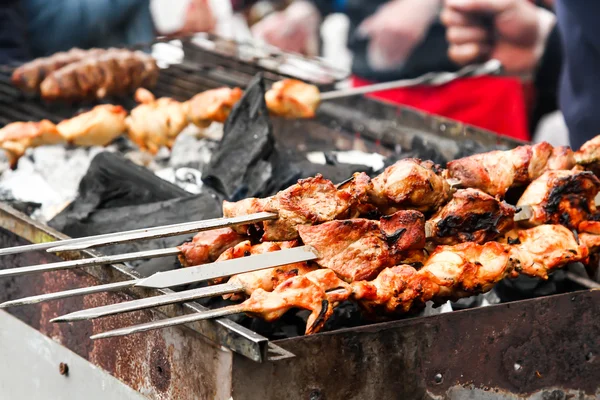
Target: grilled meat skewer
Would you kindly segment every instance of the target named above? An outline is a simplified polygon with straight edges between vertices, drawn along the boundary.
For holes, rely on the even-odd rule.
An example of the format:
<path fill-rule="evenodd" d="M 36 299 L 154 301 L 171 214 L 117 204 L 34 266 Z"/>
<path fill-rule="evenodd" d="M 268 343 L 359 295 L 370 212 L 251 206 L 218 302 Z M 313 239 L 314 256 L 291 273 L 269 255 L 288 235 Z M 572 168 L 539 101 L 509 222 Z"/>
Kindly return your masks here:
<path fill-rule="evenodd" d="M 512 238 L 514 245 L 489 242 L 483 245 L 468 243 L 452 246 L 439 246 L 420 270 L 404 265 L 384 269 L 374 281 L 356 281 L 349 284 L 339 279 L 333 271 L 322 269 L 288 279 L 269 293 L 259 288 L 242 304 L 185 316 L 115 330 L 94 335 L 93 339 L 105 338 L 187 323 L 210 318 L 244 312 L 271 321 L 278 318 L 291 308 L 303 308 L 311 311 L 305 334 L 312 334 L 321 329 L 326 319 L 331 315 L 333 306 L 344 299 L 352 298 L 372 313 L 383 312 L 388 315 L 402 314 L 431 300 L 442 301 L 468 296 L 489 290 L 499 281 L 507 276 L 514 276 L 519 273 L 543 277 L 550 271 L 566 264 L 587 259 L 589 252 L 586 246 L 578 243 L 573 233 L 563 226 L 555 225 L 542 225 L 528 230 L 515 232 Z"/>
<path fill-rule="evenodd" d="M 7 125 L 0 129 L 0 147 L 6 151 L 11 169 L 16 167 L 19 159 L 25 153 L 26 149 L 44 145 L 57 144 L 64 141 L 56 126 L 50 120 L 43 120 L 39 122 L 15 122 Z"/>

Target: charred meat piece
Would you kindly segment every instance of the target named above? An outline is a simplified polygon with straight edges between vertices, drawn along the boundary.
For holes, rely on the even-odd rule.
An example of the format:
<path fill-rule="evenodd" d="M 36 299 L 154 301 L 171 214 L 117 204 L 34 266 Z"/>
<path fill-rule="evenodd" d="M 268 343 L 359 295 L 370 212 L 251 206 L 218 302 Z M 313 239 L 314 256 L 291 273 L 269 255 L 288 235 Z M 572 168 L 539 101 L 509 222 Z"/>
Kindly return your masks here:
<path fill-rule="evenodd" d="M 423 212 L 435 209 L 445 203 L 450 198 L 451 189 L 447 181 L 442 177 L 440 167 L 429 161 L 422 162 L 418 159 L 404 159 L 385 169 L 383 173 L 373 179 L 370 195 L 372 203 L 378 206 L 383 214 L 390 214 L 400 209 L 415 209 Z"/>
<path fill-rule="evenodd" d="M 543 142 L 538 144 L 522 146 L 506 151 L 495 151 L 471 156 L 449 162 L 447 166 L 450 177 L 460 180 L 462 186 L 479 189 L 493 196 L 503 197 L 510 187 L 525 185 L 537 178 L 551 166 L 564 164 L 569 161 L 560 161 L 561 155 L 553 153 L 554 149 L 550 144 Z"/>
<path fill-rule="evenodd" d="M 39 122 L 15 122 L 7 125 L 0 129 L 0 147 L 5 150 L 10 164 L 11 168 L 15 168 L 19 159 L 25 152 L 27 148 L 60 143 L 64 140 L 52 122 L 48 120 L 43 120 Z"/>
<path fill-rule="evenodd" d="M 314 226 L 300 225 L 298 229 L 303 242 L 315 248 L 319 256 L 317 262 L 320 266 L 333 270 L 343 279 L 349 282 L 359 280 L 373 278 L 383 269 L 394 265 L 401 260 L 403 251 L 422 248 L 425 242 L 424 225 L 424 218 L 422 214 L 416 211 L 400 211 L 395 214 L 378 221 L 369 220 L 360 218 L 340 221 L 333 221 Z"/>
<path fill-rule="evenodd" d="M 569 170 L 576 166 L 575 154 L 570 147 L 566 146 L 559 146 L 554 148 L 552 154 L 548 160 L 546 166 L 546 171 L 557 170 Z"/>
<path fill-rule="evenodd" d="M 60 122 L 57 126 L 58 131 L 68 143 L 81 146 L 104 146 L 110 143 L 117 137 L 125 132 L 125 120 L 127 113 L 123 107 L 111 105 L 99 105 L 88 111 L 66 120 Z"/>
<path fill-rule="evenodd" d="M 307 262 L 297 263 L 231 276 L 229 283 L 241 285 L 244 289 L 243 294 L 231 294 L 222 296 L 229 299 L 238 300 L 246 296 L 250 296 L 255 290 L 260 289 L 267 291 L 271 291 L 281 283 L 286 280 L 292 277 L 305 274 L 316 269 L 317 265 L 312 265 Z M 285 242 L 266 242 L 248 247 L 246 241 L 239 246 L 245 248 L 243 252 L 234 250 L 220 259 L 230 258 L 237 258 L 281 250 L 297 246 L 298 241 L 289 241 Z"/>
<path fill-rule="evenodd" d="M 124 95 L 131 92 L 139 87 L 152 87 L 156 82 L 158 75 L 158 68 L 153 58 L 143 52 L 118 49 L 109 49 L 105 51 L 69 64 L 49 74 L 40 85 L 41 97 L 47 100 L 53 100 L 60 99 L 70 101 L 98 98 L 102 98 L 108 95 Z"/>
<path fill-rule="evenodd" d="M 161 147 L 165 146 L 171 148 L 176 138 L 187 125 L 187 118 L 183 104 L 170 98 L 161 98 L 156 100 L 152 94 L 144 89 L 139 89 L 135 97 L 144 102 L 132 110 L 130 114 L 125 121 L 130 139 L 142 149 L 155 155 Z"/>
<path fill-rule="evenodd" d="M 334 305 L 351 294 L 350 287 L 343 282 L 331 270 L 316 270 L 316 271 L 288 279 L 275 288 L 271 293 L 259 288 L 253 292 L 249 299 L 242 303 L 245 312 L 253 316 L 257 316 L 267 321 L 272 321 L 278 319 L 286 312 L 292 308 L 306 309 L 311 312 L 308 318 L 305 334 L 309 335 L 319 331 L 332 314 Z M 336 292 L 331 294 L 327 293 L 341 287 L 344 293 Z"/>
<path fill-rule="evenodd" d="M 529 220 L 524 221 L 524 225 L 532 226 L 544 224 L 561 224 L 576 230 L 581 222 L 588 219 L 596 210 L 595 197 L 600 190 L 600 181 L 593 173 L 585 171 L 571 171 L 559 170 L 546 172 L 529 185 L 517 203 L 517 207 L 529 205 L 532 210 L 532 216 Z"/>
<path fill-rule="evenodd" d="M 95 49 L 85 50 L 74 48 L 66 52 L 60 52 L 48 57 L 39 58 L 24 64 L 14 70 L 11 79 L 13 85 L 27 92 L 37 92 L 41 83 L 49 74 L 67 65 L 81 60 L 85 58 L 95 56 L 106 51 L 102 49 Z"/>
<path fill-rule="evenodd" d="M 366 174 L 359 173 L 348 183 L 339 189 L 330 181 L 324 178 L 320 174 L 315 177 L 300 180 L 294 185 L 267 199 L 250 198 L 234 203 L 224 201 L 223 208 L 225 218 L 249 214 L 263 211 L 277 213 L 280 218 L 262 223 L 263 235 L 261 240 L 270 241 L 295 240 L 298 236 L 297 226 L 302 225 L 312 225 L 343 218 L 351 218 L 356 216 L 367 207 L 367 192 L 370 187 L 370 180 Z M 238 232 L 248 233 L 248 226 L 237 228 Z"/>
<path fill-rule="evenodd" d="M 317 87 L 298 80 L 290 79 L 286 79 L 273 84 L 271 89 L 265 94 L 265 101 L 270 112 L 275 115 L 290 118 L 311 118 L 315 116 L 315 112 L 320 102 L 320 93 Z"/>
<path fill-rule="evenodd" d="M 578 164 L 586 165 L 590 164 L 594 164 L 600 161 L 600 135 L 588 141 L 581 146 L 579 150 L 575 152 L 575 159 Z"/>
<path fill-rule="evenodd" d="M 509 260 L 508 246 L 493 241 L 482 245 L 471 243 L 465 243 L 453 246 L 439 246 L 419 271 L 405 264 L 384 269 L 373 281 L 352 282 L 353 296 L 370 315 L 385 314 L 389 315 L 406 313 L 415 306 L 422 306 L 429 300 L 441 302 L 488 291 L 499 281 L 510 273 L 512 266 Z"/>
<path fill-rule="evenodd" d="M 247 215 L 265 211 L 266 204 L 271 200 L 271 197 L 263 199 L 257 198 L 248 198 L 235 202 L 223 201 L 223 216 L 226 218 L 231 218 L 239 216 Z M 251 225 L 237 225 L 232 228 L 238 233 L 246 235 L 250 233 Z"/>
<path fill-rule="evenodd" d="M 501 234 L 512 228 L 515 209 L 511 206 L 477 189 L 463 189 L 456 192 L 448 203 L 433 215 L 428 222 L 429 238 L 440 244 L 455 244 L 465 242 L 483 243 L 493 240 Z"/>
<path fill-rule="evenodd" d="M 589 255 L 589 251 L 585 244 L 581 243 L 572 231 L 561 225 L 542 225 L 529 229 L 512 231 L 508 233 L 505 239 L 511 245 L 511 261 L 515 263 L 515 271 L 525 275 L 547 279 L 550 271 L 573 262 L 585 262 Z"/>
<path fill-rule="evenodd" d="M 236 87 L 232 89 L 226 87 L 206 91 L 198 94 L 193 97 L 185 104 L 188 120 L 199 127 L 207 127 L 213 121 L 224 123 L 233 107 L 241 98 L 243 94 L 242 90 Z"/>
<path fill-rule="evenodd" d="M 178 258 L 182 266 L 186 267 L 199 265 L 214 262 L 226 250 L 247 239 L 237 233 L 230 228 L 220 228 L 222 229 L 211 230 L 200 232 L 195 235 L 191 242 L 184 243 L 178 247 L 180 251 Z"/>

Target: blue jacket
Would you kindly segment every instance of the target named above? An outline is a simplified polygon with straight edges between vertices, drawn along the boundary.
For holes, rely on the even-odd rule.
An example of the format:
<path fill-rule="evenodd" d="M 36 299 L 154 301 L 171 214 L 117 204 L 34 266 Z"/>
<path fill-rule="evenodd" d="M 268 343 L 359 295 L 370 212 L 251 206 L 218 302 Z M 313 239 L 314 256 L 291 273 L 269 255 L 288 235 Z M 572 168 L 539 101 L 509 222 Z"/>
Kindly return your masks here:
<path fill-rule="evenodd" d="M 600 134 L 600 30 L 598 26 L 600 15 L 600 4 L 593 0 L 558 0 L 556 6 L 560 33 L 562 37 L 564 56 L 563 69 L 560 84 L 560 106 L 569 129 L 570 143 L 573 148 L 577 149 L 586 141 Z"/>
<path fill-rule="evenodd" d="M 0 64 L 5 64 L 14 61 L 22 61 L 28 58 L 28 51 L 26 43 L 25 20 L 23 13 L 18 0 L 2 0 L 0 3 Z"/>
<path fill-rule="evenodd" d="M 149 6 L 149 0 L 23 0 L 28 24 L 28 38 L 32 52 L 35 57 L 47 55 L 60 51 L 64 51 L 74 47 L 88 48 L 93 47 L 106 47 L 149 42 L 154 38 L 154 28 Z"/>

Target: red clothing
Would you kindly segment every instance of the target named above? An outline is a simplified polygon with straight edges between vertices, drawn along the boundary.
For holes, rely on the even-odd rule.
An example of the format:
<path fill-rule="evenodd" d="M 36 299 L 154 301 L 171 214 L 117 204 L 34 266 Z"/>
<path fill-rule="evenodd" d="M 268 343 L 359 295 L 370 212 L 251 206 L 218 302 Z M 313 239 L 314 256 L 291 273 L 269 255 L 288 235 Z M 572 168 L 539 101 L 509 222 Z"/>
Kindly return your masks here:
<path fill-rule="evenodd" d="M 518 78 L 498 77 L 490 77 L 486 76 L 461 79 L 442 86 L 435 87 L 427 86 L 389 90 L 368 95 L 375 98 L 413 107 L 423 111 L 452 119 L 521 140 L 530 140 L 525 96 L 522 84 Z M 370 82 L 353 76 L 352 81 L 353 86 L 363 86 L 371 83 Z"/>

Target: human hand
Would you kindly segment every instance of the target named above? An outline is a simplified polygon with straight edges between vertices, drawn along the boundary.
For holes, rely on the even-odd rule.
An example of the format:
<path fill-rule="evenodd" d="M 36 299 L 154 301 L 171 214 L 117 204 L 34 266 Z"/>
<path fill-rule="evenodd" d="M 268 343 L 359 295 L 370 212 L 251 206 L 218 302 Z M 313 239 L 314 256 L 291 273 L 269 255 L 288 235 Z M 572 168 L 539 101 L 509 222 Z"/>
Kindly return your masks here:
<path fill-rule="evenodd" d="M 369 39 L 367 54 L 369 65 L 376 70 L 389 70 L 402 64 L 410 55 L 415 46 L 422 41 L 429 27 L 435 18 L 440 4 L 440 0 L 395 0 L 385 4 L 378 9 L 376 13 L 364 20 L 358 29 L 358 36 Z"/>
<path fill-rule="evenodd" d="M 512 73 L 528 73 L 533 71 L 543 53 L 546 40 L 556 21 L 555 16 L 550 12 L 534 5 L 526 0 L 445 0 L 445 5 L 440 18 L 447 28 L 446 35 L 450 45 L 448 52 L 451 59 L 459 64 L 469 64 L 485 59 L 494 58 L 501 61 L 506 71 Z M 487 27 L 484 21 L 489 21 Z"/>
<path fill-rule="evenodd" d="M 187 33 L 208 32 L 213 30 L 217 24 L 209 2 L 211 0 L 191 0 L 188 6 L 185 16 L 184 24 L 179 33 Z"/>
<path fill-rule="evenodd" d="M 314 5 L 306 1 L 296 1 L 289 6 L 286 10 L 273 13 L 251 27 L 252 32 L 255 37 L 281 49 L 287 51 L 295 52 L 307 55 L 318 55 L 319 32 L 319 28 L 321 20 L 321 15 Z"/>

